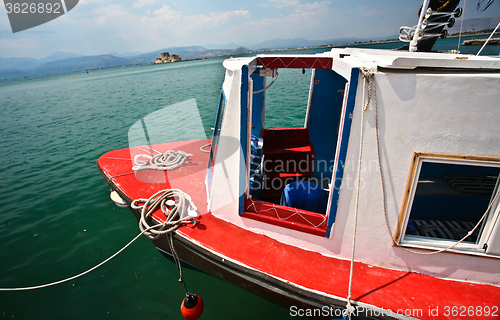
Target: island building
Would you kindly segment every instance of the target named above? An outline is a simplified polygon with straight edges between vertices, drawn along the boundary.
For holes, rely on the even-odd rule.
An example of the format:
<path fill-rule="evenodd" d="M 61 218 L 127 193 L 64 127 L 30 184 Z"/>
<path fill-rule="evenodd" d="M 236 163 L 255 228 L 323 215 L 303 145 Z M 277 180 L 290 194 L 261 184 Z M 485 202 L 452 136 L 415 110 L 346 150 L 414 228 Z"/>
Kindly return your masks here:
<path fill-rule="evenodd" d="M 166 63 L 182 61 L 181 57 L 180 56 L 176 54 L 170 55 L 169 52 L 164 52 L 160 53 L 160 58 L 156 58 L 155 64 Z"/>

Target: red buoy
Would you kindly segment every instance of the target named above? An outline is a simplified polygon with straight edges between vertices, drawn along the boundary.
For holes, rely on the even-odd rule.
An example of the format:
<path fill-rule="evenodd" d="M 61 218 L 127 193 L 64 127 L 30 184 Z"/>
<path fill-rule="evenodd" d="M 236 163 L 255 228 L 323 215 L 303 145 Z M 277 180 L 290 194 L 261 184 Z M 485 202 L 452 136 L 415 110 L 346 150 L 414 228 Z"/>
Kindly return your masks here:
<path fill-rule="evenodd" d="M 184 318 L 188 320 L 195 320 L 199 318 L 202 314 L 204 309 L 204 304 L 202 298 L 195 294 L 188 293 L 181 303 L 181 312 Z"/>

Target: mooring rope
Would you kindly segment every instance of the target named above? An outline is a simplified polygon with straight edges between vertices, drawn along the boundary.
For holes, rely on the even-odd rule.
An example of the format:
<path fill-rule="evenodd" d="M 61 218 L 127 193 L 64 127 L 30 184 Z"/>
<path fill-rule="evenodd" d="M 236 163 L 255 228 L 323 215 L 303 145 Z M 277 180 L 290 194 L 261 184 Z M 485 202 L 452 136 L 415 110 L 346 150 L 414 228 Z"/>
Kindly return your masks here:
<path fill-rule="evenodd" d="M 152 240 L 157 239 L 161 236 L 170 233 L 179 227 L 181 223 L 191 219 L 197 215 L 197 209 L 189 195 L 178 189 L 165 189 L 157 192 L 148 199 L 136 199 L 131 204 L 131 208 L 137 210 L 141 210 L 141 214 L 139 224 L 139 228 Z M 161 224 L 155 223 L 154 225 L 158 228 L 151 228 L 153 221 L 152 215 L 159 207 L 167 219 Z"/>
<path fill-rule="evenodd" d="M 364 78 L 363 89 L 363 105 L 360 128 L 360 140 L 358 164 L 356 187 L 354 221 L 353 232 L 351 256 L 350 264 L 349 283 L 347 301 L 345 312 L 347 317 L 351 320 L 351 316 L 355 310 L 351 302 L 354 262 L 356 245 L 357 229 L 359 206 L 359 196 L 361 176 L 361 166 L 363 146 L 364 126 L 365 112 L 369 106 L 372 99 L 373 92 L 375 91 L 373 87 L 374 85 L 374 72 L 370 69 L 363 66 L 360 70 Z"/>
<path fill-rule="evenodd" d="M 206 144 L 200 147 L 200 151 L 207 153 L 210 153 L 210 150 L 205 150 L 206 147 L 211 146 L 211 143 L 207 143 L 209 144 Z"/>
<path fill-rule="evenodd" d="M 141 210 L 141 214 L 139 223 L 139 227 L 146 236 L 153 240 L 165 235 L 167 237 L 172 256 L 179 272 L 179 282 L 182 283 L 186 292 L 186 296 L 190 296 L 187 286 L 183 277 L 181 263 L 174 246 L 173 237 L 173 231 L 178 228 L 180 224 L 192 219 L 197 216 L 197 209 L 190 196 L 178 189 L 165 189 L 157 192 L 148 199 L 140 199 L 134 200 L 131 204 L 132 209 Z M 151 228 L 151 224 L 154 220 L 152 214 L 156 211 L 159 206 L 161 210 L 167 219 L 157 228 Z M 152 226 L 158 226 L 155 222 Z"/>
<path fill-rule="evenodd" d="M 137 164 L 131 168 L 135 171 L 146 170 L 155 170 L 166 171 L 173 170 L 184 165 L 184 164 L 189 162 L 193 154 L 187 153 L 180 150 L 176 152 L 172 150 L 169 150 L 164 153 L 159 153 L 153 156 L 145 154 L 139 154 L 134 157 L 134 163 Z M 146 161 L 140 159 L 147 159 Z"/>
<path fill-rule="evenodd" d="M 126 249 L 142 235 L 145 234 L 151 239 L 155 239 L 161 235 L 167 235 L 171 236 L 172 232 L 178 228 L 183 223 L 190 223 L 194 216 L 188 212 L 192 211 L 196 212 L 197 209 L 190 197 L 177 189 L 166 189 L 156 193 L 148 199 L 139 199 L 132 202 L 135 208 L 141 208 L 141 220 L 139 225 L 141 232 L 123 247 L 104 261 L 85 271 L 73 276 L 57 281 L 45 284 L 35 286 L 11 288 L 0 288 L 0 291 L 25 291 L 45 288 L 70 281 L 85 275 L 98 268 L 111 260 Z M 167 217 L 166 221 L 162 223 L 150 224 L 149 221 L 152 213 L 158 206 L 159 204 L 162 210 Z M 142 205 L 137 203 L 145 203 Z"/>
<path fill-rule="evenodd" d="M 133 239 L 127 244 L 119 250 L 114 254 L 105 260 L 91 268 L 83 272 L 71 277 L 61 280 L 50 283 L 34 286 L 27 287 L 9 288 L 0 288 L 0 291 L 24 291 L 44 288 L 52 286 L 73 280 L 87 274 L 103 265 L 108 262 L 119 254 L 123 251 L 140 237 L 144 233 L 149 230 L 146 229 L 140 233 Z M 150 228 L 156 227 L 155 225 Z"/>
<path fill-rule="evenodd" d="M 439 250 L 428 252 L 422 252 L 409 249 L 401 246 L 394 238 L 387 218 L 385 186 L 381 162 L 381 153 L 380 149 L 378 116 L 376 98 L 376 92 L 374 79 L 375 73 L 370 69 L 363 66 L 360 70 L 364 78 L 363 89 L 363 105 L 360 128 L 360 142 L 357 177 L 355 201 L 355 207 L 351 256 L 350 264 L 349 283 L 347 301 L 344 316 L 350 319 L 355 309 L 352 304 L 351 297 L 352 292 L 353 272 L 356 243 L 357 228 L 359 200 L 361 165 L 363 146 L 364 126 L 365 112 L 373 100 L 375 115 L 376 143 L 376 150 L 381 183 L 382 197 L 382 202 L 384 217 L 388 232 L 394 244 L 408 252 L 421 255 L 432 255 L 447 251 L 453 248 L 464 241 L 468 237 L 473 234 L 487 216 L 493 205 L 500 196 L 500 188 L 496 193 L 491 201 L 484 214 L 474 227 L 464 237 L 448 247 Z"/>

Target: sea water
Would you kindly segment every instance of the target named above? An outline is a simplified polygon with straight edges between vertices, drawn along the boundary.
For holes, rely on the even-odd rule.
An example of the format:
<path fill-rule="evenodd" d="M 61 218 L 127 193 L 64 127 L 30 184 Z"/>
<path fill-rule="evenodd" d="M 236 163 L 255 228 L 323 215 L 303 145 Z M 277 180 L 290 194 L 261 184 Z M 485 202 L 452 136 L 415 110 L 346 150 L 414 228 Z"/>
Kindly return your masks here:
<path fill-rule="evenodd" d="M 109 198 L 109 187 L 97 170 L 96 160 L 107 151 L 128 147 L 128 131 L 135 122 L 162 107 L 195 98 L 205 134 L 210 137 L 224 76 L 223 57 L 171 64 L 133 66 L 45 77 L 0 82 L 0 288 L 38 285 L 63 279 L 87 270 L 110 256 L 140 232 L 136 220 L 128 209 L 118 208 Z M 175 264 L 163 257 L 146 237 L 141 237 L 121 254 L 97 270 L 66 283 L 33 291 L 0 292 L 0 319 L 181 319 L 180 304 L 185 294 Z M 201 319 L 291 319 L 290 310 L 276 305 L 232 285 L 193 269 L 184 269 L 184 277 L 189 289 L 202 297 L 205 303 L 205 311 Z M 295 85 L 306 86 L 310 78 L 310 72 L 291 82 L 277 81 L 273 89 L 281 97 L 267 102 L 276 105 L 287 103 L 287 110 L 293 109 L 285 99 L 306 103 L 308 92 L 293 90 Z M 299 126 L 303 124 L 303 113 L 291 110 L 283 118 L 279 113 L 266 115 L 269 126 Z M 369 44 L 377 48 L 397 48 L 401 43 Z M 456 41 L 450 38 L 448 44 L 437 43 L 447 49 L 455 49 Z M 313 53 L 328 50 L 328 48 L 301 50 L 301 53 Z M 491 46 L 485 53 L 498 54 L 498 46 Z"/>

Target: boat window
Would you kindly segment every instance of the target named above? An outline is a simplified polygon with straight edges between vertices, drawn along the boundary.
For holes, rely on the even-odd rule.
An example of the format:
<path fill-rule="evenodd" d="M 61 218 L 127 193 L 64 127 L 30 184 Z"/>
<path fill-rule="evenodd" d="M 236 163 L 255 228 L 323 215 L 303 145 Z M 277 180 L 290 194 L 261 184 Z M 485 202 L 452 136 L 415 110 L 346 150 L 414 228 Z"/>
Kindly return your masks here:
<path fill-rule="evenodd" d="M 217 152 L 218 145 L 220 137 L 220 132 L 225 110 L 226 100 L 225 96 L 222 90 L 220 97 L 219 105 L 214 128 L 213 129 L 213 134 L 207 169 L 208 171 L 207 178 L 208 176 L 208 191 L 210 195 L 211 189 L 211 182 L 213 174 L 213 171 L 216 159 L 215 159 Z"/>
<path fill-rule="evenodd" d="M 248 196 L 245 202 L 244 216 L 301 231 L 324 236 L 327 231 L 329 194 L 340 120 L 342 112 L 345 86 L 347 81 L 331 70 L 297 69 L 279 69 L 279 76 L 277 80 L 268 77 L 269 82 L 275 81 L 272 86 L 267 86 L 265 74 L 275 74 L 275 72 L 253 72 L 252 79 L 253 88 L 251 118 L 250 162 Z"/>
<path fill-rule="evenodd" d="M 434 247 L 445 248 L 455 245 L 453 249 L 458 250 L 494 254 L 495 248 L 491 235 L 496 232 L 495 226 L 498 214 L 498 190 L 500 170 L 500 159 L 492 158 L 415 153 L 412 170 L 407 188 L 407 197 L 404 201 L 400 216 L 398 231 L 396 237 L 400 244 L 421 247 Z M 494 245 L 488 249 L 489 244 Z"/>

